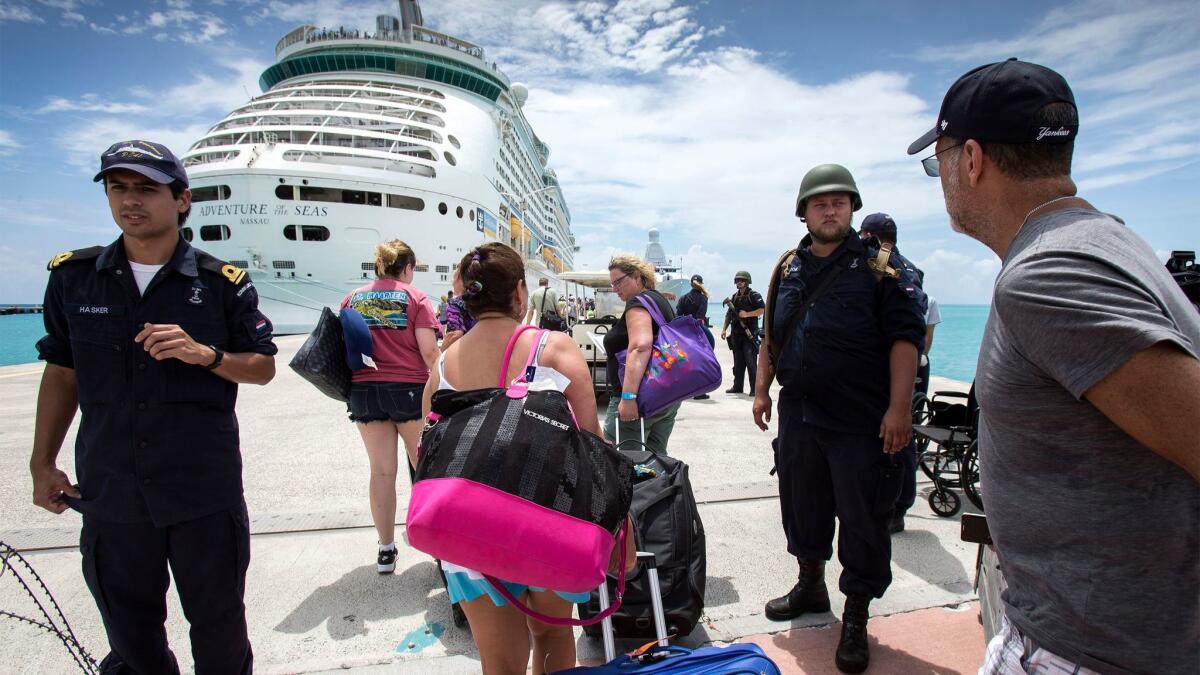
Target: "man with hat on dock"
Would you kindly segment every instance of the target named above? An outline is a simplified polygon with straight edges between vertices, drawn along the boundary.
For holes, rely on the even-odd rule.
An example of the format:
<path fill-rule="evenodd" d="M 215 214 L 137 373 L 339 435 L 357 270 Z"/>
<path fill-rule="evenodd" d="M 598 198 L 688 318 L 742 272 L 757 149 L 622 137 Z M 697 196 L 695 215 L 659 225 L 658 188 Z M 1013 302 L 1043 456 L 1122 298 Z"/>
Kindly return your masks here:
<path fill-rule="evenodd" d="M 825 164 L 809 170 L 801 182 L 795 213 L 807 225 L 808 233 L 794 250 L 786 252 L 773 270 L 753 412 L 755 422 L 764 432 L 771 417 L 770 385 L 775 378 L 780 382 L 778 436 L 774 444 L 783 524 L 789 551 L 799 562 L 799 580 L 789 592 L 766 603 L 766 618 L 785 622 L 806 613 L 829 612 L 830 601 L 825 582 L 825 563 L 832 555 L 836 516 L 838 523 L 838 555 L 843 568 L 839 586 L 846 597 L 835 663 L 842 672 L 860 673 L 870 665 L 867 626 L 870 600 L 881 597 L 891 582 L 889 521 L 901 484 L 901 466 L 894 456 L 911 441 L 911 401 L 919 347 L 924 337 L 925 300 L 915 269 L 886 245 L 866 245 L 851 229 L 852 215 L 863 203 L 851 173 L 839 164 Z"/>
<path fill-rule="evenodd" d="M 1001 629 L 989 645 L 981 673 L 1195 673 L 1200 660 L 1200 439 L 1200 318 L 1148 244 L 1116 217 L 1101 212 L 1077 194 L 1070 167 L 1080 120 L 1073 93 L 1062 75 L 1046 67 L 1013 59 L 977 67 L 959 78 L 946 93 L 935 126 L 907 149 L 910 156 L 934 145 L 922 163 L 928 176 L 939 177 L 952 228 L 985 244 L 1001 259 L 977 370 L 980 475 L 990 533 L 1006 582 Z"/>
<path fill-rule="evenodd" d="M 733 373 L 734 379 L 733 386 L 724 393 L 731 394 L 743 394 L 743 379 L 748 369 L 748 377 L 749 395 L 754 396 L 757 374 L 757 365 L 759 345 L 758 328 L 759 317 L 765 313 L 765 304 L 761 294 L 750 287 L 752 281 L 750 273 L 746 271 L 738 271 L 734 277 L 736 292 L 727 300 L 728 307 L 720 339 L 728 341 L 734 357 Z"/>
<path fill-rule="evenodd" d="M 199 673 L 250 673 L 253 664 L 242 599 L 250 547 L 248 519 L 243 495 L 237 419 L 234 410 L 238 383 L 267 384 L 275 372 L 271 322 L 257 310 L 257 294 L 246 273 L 191 246 L 178 232 L 190 212 L 191 196 L 184 166 L 164 145 L 136 140 L 116 143 L 101 155 L 101 168 L 94 180 L 103 182 L 112 216 L 122 233 L 113 244 L 62 253 L 50 260 L 44 319 L 47 335 L 37 342 L 39 357 L 47 362 L 39 390 L 31 467 L 34 504 L 58 514 L 70 507 L 82 513 L 81 549 L 84 579 L 94 597 L 109 640 L 110 652 L 100 664 L 104 673 L 179 673 L 179 666 L 165 638 L 166 592 L 173 577 L 190 630 L 194 670 Z M 76 443 L 77 486 L 56 466 L 59 449 L 77 409 L 83 414 Z"/>

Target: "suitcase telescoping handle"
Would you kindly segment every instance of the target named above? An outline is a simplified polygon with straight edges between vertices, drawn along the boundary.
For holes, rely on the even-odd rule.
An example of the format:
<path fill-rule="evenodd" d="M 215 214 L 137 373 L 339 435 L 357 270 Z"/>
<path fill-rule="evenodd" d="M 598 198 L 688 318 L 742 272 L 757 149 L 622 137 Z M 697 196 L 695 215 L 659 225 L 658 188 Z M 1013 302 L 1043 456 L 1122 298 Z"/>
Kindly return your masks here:
<path fill-rule="evenodd" d="M 646 565 L 651 596 L 652 611 L 655 627 L 655 632 L 658 645 L 665 647 L 669 647 L 663 604 L 655 554 L 651 552 L 637 552 L 638 561 Z M 615 657 L 615 641 L 611 618 L 611 613 L 607 613 L 609 600 L 606 582 L 599 586 L 599 601 L 601 612 L 605 617 L 602 622 L 602 636 L 605 654 L 605 662 L 611 662 Z"/>
<path fill-rule="evenodd" d="M 640 416 L 638 420 L 640 428 L 640 433 L 641 437 L 640 442 L 633 439 L 626 439 L 626 442 L 635 442 L 641 445 L 643 450 L 647 450 L 655 452 L 649 448 L 646 443 L 645 427 L 644 426 L 645 418 Z M 618 417 L 614 424 L 615 436 L 615 443 L 614 447 L 619 451 L 621 448 L 622 442 L 620 436 L 620 429 L 621 421 Z"/>
<path fill-rule="evenodd" d="M 553 617 L 539 613 L 518 600 L 504 585 L 502 581 L 489 575 L 484 575 L 487 582 L 503 597 L 522 613 L 544 623 L 552 625 L 583 626 L 591 625 L 608 619 L 620 606 L 625 591 L 627 556 L 626 543 L 629 525 L 629 519 L 625 518 L 619 529 L 616 545 L 620 547 L 619 564 L 616 593 L 616 604 L 590 619 L 574 619 L 567 617 Z M 601 588 L 606 590 L 607 580 L 601 582 Z"/>

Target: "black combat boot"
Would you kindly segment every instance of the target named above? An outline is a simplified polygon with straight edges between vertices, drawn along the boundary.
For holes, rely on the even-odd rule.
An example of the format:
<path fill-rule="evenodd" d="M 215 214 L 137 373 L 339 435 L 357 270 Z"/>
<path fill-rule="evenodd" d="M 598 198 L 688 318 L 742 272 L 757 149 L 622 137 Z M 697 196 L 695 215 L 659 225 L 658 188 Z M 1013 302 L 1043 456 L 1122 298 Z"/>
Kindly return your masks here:
<path fill-rule="evenodd" d="M 830 603 L 824 576 L 825 561 L 798 559 L 799 565 L 798 582 L 788 593 L 781 597 L 769 601 L 765 607 L 766 618 L 775 621 L 784 621 L 793 619 L 805 613 L 817 613 L 830 611 Z"/>
<path fill-rule="evenodd" d="M 835 660 L 837 668 L 843 673 L 861 673 L 867 669 L 870 661 L 867 626 L 871 596 L 863 594 L 849 594 L 846 599 L 842 621 L 842 630 Z"/>

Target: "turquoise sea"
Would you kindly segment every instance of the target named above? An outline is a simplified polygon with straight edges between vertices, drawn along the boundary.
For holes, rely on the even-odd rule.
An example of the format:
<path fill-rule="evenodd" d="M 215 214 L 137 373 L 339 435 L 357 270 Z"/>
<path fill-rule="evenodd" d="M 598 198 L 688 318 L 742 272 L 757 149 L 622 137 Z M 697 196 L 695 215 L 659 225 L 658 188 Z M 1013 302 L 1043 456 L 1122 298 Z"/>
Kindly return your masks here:
<path fill-rule="evenodd" d="M 942 320 L 935 331 L 933 348 L 931 352 L 932 374 L 968 382 L 974 378 L 976 360 L 988 311 L 988 305 L 940 305 Z M 44 333 L 41 315 L 28 314 L 0 316 L 0 366 L 34 362 L 38 359 L 34 344 Z M 719 327 L 723 314 L 712 317 L 712 322 Z"/>

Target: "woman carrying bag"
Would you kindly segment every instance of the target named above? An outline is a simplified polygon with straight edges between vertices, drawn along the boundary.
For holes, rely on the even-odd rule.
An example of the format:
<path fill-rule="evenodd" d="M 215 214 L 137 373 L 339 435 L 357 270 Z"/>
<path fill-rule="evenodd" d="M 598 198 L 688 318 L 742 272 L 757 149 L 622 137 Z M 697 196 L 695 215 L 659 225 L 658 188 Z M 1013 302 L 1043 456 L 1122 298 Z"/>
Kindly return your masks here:
<path fill-rule="evenodd" d="M 623 315 L 604 337 L 604 346 L 607 356 L 607 385 L 610 396 L 604 428 L 606 438 L 615 442 L 617 420 L 621 425 L 622 439 L 640 438 L 639 411 L 637 397 L 650 358 L 654 340 L 660 329 L 642 304 L 644 297 L 652 300 L 663 317 L 669 322 L 676 316 L 670 301 L 655 289 L 654 266 L 633 255 L 620 255 L 611 259 L 608 266 L 611 288 L 626 304 Z M 667 454 L 667 446 L 679 407 L 677 403 L 644 420 L 646 447 L 656 453 Z M 624 376 L 621 380 L 618 353 L 626 351 Z"/>
<path fill-rule="evenodd" d="M 502 371 L 511 376 L 525 372 L 529 391 L 553 389 L 562 392 L 573 411 L 579 427 L 598 435 L 600 431 L 589 369 L 572 337 L 559 332 L 529 329 L 515 338 L 507 365 L 504 361 L 507 345 L 519 329 L 528 301 L 523 262 L 515 251 L 502 243 L 487 243 L 467 253 L 460 264 L 466 306 L 475 320 L 474 326 L 440 355 L 424 390 L 423 410 L 428 417 L 434 392 L 448 390 L 461 392 L 495 387 Z M 442 560 L 451 602 L 459 603 L 467 617 L 486 675 L 526 674 L 532 647 L 535 672 L 555 671 L 575 666 L 575 641 L 571 626 L 545 624 L 518 611 L 480 572 Z M 575 603 L 587 601 L 589 593 L 566 593 L 499 580 L 508 593 L 532 610 L 553 619 L 571 618 Z M 633 537 L 627 538 L 626 561 L 633 563 Z"/>

